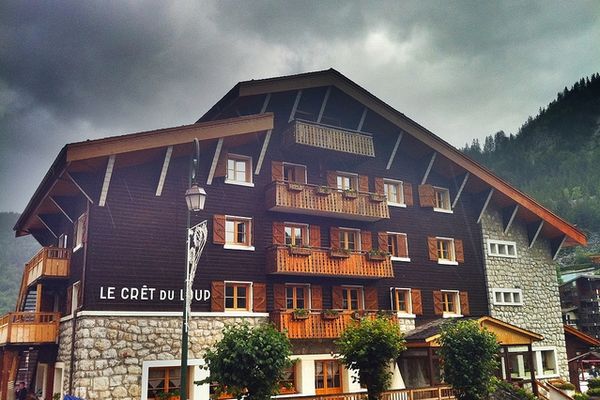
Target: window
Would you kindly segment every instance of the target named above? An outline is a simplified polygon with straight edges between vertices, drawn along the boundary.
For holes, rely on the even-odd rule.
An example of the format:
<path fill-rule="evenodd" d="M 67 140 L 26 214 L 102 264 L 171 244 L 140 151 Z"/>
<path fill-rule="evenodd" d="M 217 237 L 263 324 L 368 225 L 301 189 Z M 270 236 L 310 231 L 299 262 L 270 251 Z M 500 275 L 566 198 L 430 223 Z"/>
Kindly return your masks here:
<path fill-rule="evenodd" d="M 403 190 L 403 182 L 399 181 L 384 179 L 384 192 L 386 196 L 388 205 L 397 206 L 405 206 Z"/>
<path fill-rule="evenodd" d="M 241 283 L 225 282 L 225 310 L 231 310 L 235 311 L 244 310 L 250 310 L 250 293 L 251 287 L 249 283 Z"/>
<path fill-rule="evenodd" d="M 351 251 L 360 251 L 360 239 L 359 230 L 343 228 L 339 228 L 339 236 L 340 248 Z"/>
<path fill-rule="evenodd" d="M 495 305 L 523 305 L 522 296 L 522 289 L 493 289 L 493 301 Z"/>
<path fill-rule="evenodd" d="M 535 355 L 534 359 L 536 360 L 537 364 L 536 372 L 539 377 L 547 377 L 554 376 L 558 375 L 558 371 L 556 357 L 556 350 L 553 348 L 542 348 L 544 349 L 535 350 Z"/>
<path fill-rule="evenodd" d="M 251 157 L 229 154 L 228 153 L 227 164 L 227 171 L 226 182 L 230 183 L 248 185 L 252 185 L 252 161 Z"/>
<path fill-rule="evenodd" d="M 338 393 L 342 392 L 341 366 L 338 360 L 319 360 L 315 362 L 315 387 L 317 395 L 325 394 Z"/>
<path fill-rule="evenodd" d="M 181 387 L 181 367 L 158 367 L 156 368 L 149 368 L 148 376 L 147 399 L 162 399 L 162 394 L 177 390 L 178 392 Z"/>
<path fill-rule="evenodd" d="M 85 239 L 86 229 L 86 219 L 87 215 L 84 213 L 75 221 L 74 226 L 74 241 L 73 246 L 74 246 L 73 250 L 76 250 L 82 247 Z"/>
<path fill-rule="evenodd" d="M 407 235 L 402 233 L 387 232 L 388 247 L 387 251 L 391 254 L 392 260 L 405 261 L 410 261 L 410 258 L 408 258 L 408 250 Z"/>
<path fill-rule="evenodd" d="M 296 384 L 296 363 L 293 363 L 292 366 L 284 370 L 283 375 L 283 379 L 280 380 L 279 383 L 280 384 L 279 391 L 280 394 L 288 394 L 297 393 Z"/>
<path fill-rule="evenodd" d="M 251 248 L 251 224 L 252 220 L 249 218 L 227 216 L 225 223 L 225 246 L 233 246 L 233 248 Z"/>
<path fill-rule="evenodd" d="M 408 314 L 412 314 L 411 289 L 394 288 L 394 300 L 395 310 L 400 313 Z"/>
<path fill-rule="evenodd" d="M 455 291 L 442 291 L 442 298 L 443 314 L 454 314 L 456 315 L 460 314 L 460 309 L 459 292 Z"/>
<path fill-rule="evenodd" d="M 310 308 L 308 302 L 309 297 L 308 292 L 308 285 L 286 285 L 286 309 L 306 309 Z"/>
<path fill-rule="evenodd" d="M 308 233 L 307 225 L 285 224 L 284 230 L 285 238 L 285 244 L 289 246 L 307 246 L 309 242 L 308 243 L 307 231 Z"/>
<path fill-rule="evenodd" d="M 453 239 L 437 238 L 437 250 L 438 262 L 452 262 L 452 263 L 456 262 L 455 254 L 454 241 Z"/>
<path fill-rule="evenodd" d="M 347 310 L 363 310 L 363 292 L 362 287 L 342 287 L 342 309 Z"/>
<path fill-rule="evenodd" d="M 451 211 L 450 200 L 449 190 L 445 188 L 434 187 L 434 211 L 447 211 L 445 212 Z"/>
<path fill-rule="evenodd" d="M 283 163 L 283 169 L 284 181 L 288 182 L 292 182 L 305 184 L 307 182 L 306 175 L 306 167 L 303 165 L 293 164 L 287 163 Z"/>
<path fill-rule="evenodd" d="M 355 174 L 337 173 L 336 178 L 337 189 L 342 190 L 351 190 L 358 191 L 358 176 Z"/>
<path fill-rule="evenodd" d="M 516 246 L 516 242 L 506 241 L 492 240 L 488 240 L 488 255 L 493 256 L 499 257 L 503 257 L 516 258 L 517 256 Z"/>

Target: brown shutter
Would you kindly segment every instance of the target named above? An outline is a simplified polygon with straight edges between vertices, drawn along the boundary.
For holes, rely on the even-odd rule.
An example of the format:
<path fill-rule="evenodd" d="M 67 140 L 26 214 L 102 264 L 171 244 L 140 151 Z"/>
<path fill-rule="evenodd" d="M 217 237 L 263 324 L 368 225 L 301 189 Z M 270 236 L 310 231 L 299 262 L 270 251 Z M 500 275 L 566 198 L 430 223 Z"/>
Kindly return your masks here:
<path fill-rule="evenodd" d="M 434 314 L 439 315 L 443 315 L 443 299 L 442 292 L 440 291 L 433 291 L 434 312 Z"/>
<path fill-rule="evenodd" d="M 322 287 L 319 285 L 311 285 L 311 309 L 320 310 L 323 308 L 322 297 Z"/>
<path fill-rule="evenodd" d="M 327 186 L 331 187 L 332 188 L 337 188 L 337 175 L 335 171 L 327 171 Z"/>
<path fill-rule="evenodd" d="M 369 192 L 369 180 L 368 176 L 364 175 L 359 175 L 359 186 L 358 191 L 363 192 Z"/>
<path fill-rule="evenodd" d="M 273 222 L 272 225 L 272 234 L 273 236 L 272 241 L 274 245 L 285 245 L 285 227 L 284 223 L 280 222 Z"/>
<path fill-rule="evenodd" d="M 435 199 L 434 189 L 432 185 L 424 184 L 426 185 L 419 185 L 418 189 L 420 204 L 421 207 L 434 207 L 434 197 Z"/>
<path fill-rule="evenodd" d="M 339 250 L 340 248 L 339 233 L 339 228 L 335 227 L 331 227 L 330 230 L 330 246 L 332 250 Z"/>
<path fill-rule="evenodd" d="M 413 196 L 413 191 L 412 184 L 410 183 L 403 182 L 403 186 L 404 202 L 407 206 L 412 206 L 414 205 Z"/>
<path fill-rule="evenodd" d="M 428 245 L 429 259 L 432 261 L 438 261 L 437 246 L 437 239 L 434 237 L 428 237 Z"/>
<path fill-rule="evenodd" d="M 408 257 L 407 235 L 397 235 L 398 246 L 399 256 L 402 257 Z"/>
<path fill-rule="evenodd" d="M 364 251 L 371 251 L 372 249 L 372 235 L 370 231 L 362 231 L 360 232 L 361 236 L 361 250 Z"/>
<path fill-rule="evenodd" d="M 309 243 L 311 247 L 313 247 L 317 248 L 321 247 L 321 231 L 320 226 L 316 225 L 310 225 L 309 230 Z"/>
<path fill-rule="evenodd" d="M 213 244 L 225 244 L 225 215 L 217 215 L 216 213 L 213 217 Z"/>
<path fill-rule="evenodd" d="M 227 165 L 228 153 L 226 149 L 222 148 L 215 170 L 214 176 L 217 177 L 225 177 L 227 174 Z"/>
<path fill-rule="evenodd" d="M 284 180 L 283 163 L 280 161 L 272 161 L 272 167 L 271 171 L 272 175 L 272 181 L 282 181 Z"/>
<path fill-rule="evenodd" d="M 388 234 L 385 232 L 378 232 L 378 249 L 381 251 L 387 252 L 388 250 Z"/>
<path fill-rule="evenodd" d="M 368 286 L 366 287 L 365 288 L 365 307 L 363 307 L 367 310 L 377 310 L 379 309 L 378 298 L 378 291 L 376 287 L 374 286 Z"/>
<path fill-rule="evenodd" d="M 87 243 L 88 227 L 88 213 L 84 213 L 86 214 L 83 214 L 82 223 L 82 243 Z"/>
<path fill-rule="evenodd" d="M 65 315 L 67 315 L 71 314 L 72 308 L 72 286 L 69 286 L 66 290 L 66 298 L 65 311 Z"/>
<path fill-rule="evenodd" d="M 419 289 L 411 289 L 411 299 L 412 313 L 416 315 L 422 315 L 423 313 L 422 301 L 421 290 Z"/>
<path fill-rule="evenodd" d="M 253 283 L 252 287 L 253 289 L 253 312 L 267 312 L 266 297 L 266 283 Z"/>
<path fill-rule="evenodd" d="M 463 244 L 462 240 L 454 240 L 455 251 L 455 255 L 456 261 L 460 263 L 464 263 L 464 253 Z"/>
<path fill-rule="evenodd" d="M 465 316 L 471 315 L 470 314 L 470 310 L 469 306 L 468 293 L 466 292 L 461 292 L 463 291 L 459 292 L 460 302 L 461 314 Z"/>
<path fill-rule="evenodd" d="M 287 308 L 286 302 L 285 291 L 285 285 L 283 284 L 273 284 L 273 294 L 274 300 L 273 309 L 276 311 L 283 310 Z"/>
<path fill-rule="evenodd" d="M 343 290 L 341 286 L 333 286 L 332 289 L 332 308 L 335 309 L 342 309 L 343 305 Z"/>
<path fill-rule="evenodd" d="M 216 312 L 223 312 L 225 308 L 224 294 L 224 290 L 225 290 L 223 281 L 211 281 L 211 311 Z"/>
<path fill-rule="evenodd" d="M 375 180 L 375 193 L 380 194 L 385 194 L 384 183 L 384 179 L 380 177 L 376 177 Z"/>

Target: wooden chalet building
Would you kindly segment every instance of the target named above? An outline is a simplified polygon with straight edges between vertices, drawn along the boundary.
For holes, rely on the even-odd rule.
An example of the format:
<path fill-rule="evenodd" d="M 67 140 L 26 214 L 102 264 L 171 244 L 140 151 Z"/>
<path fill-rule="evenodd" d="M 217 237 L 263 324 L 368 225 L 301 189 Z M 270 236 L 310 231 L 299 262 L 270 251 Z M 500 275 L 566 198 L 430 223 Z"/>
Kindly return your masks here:
<path fill-rule="evenodd" d="M 24 381 L 50 399 L 53 393 L 68 393 L 88 399 L 155 399 L 161 391 L 178 389 L 182 300 L 188 215 L 184 194 L 189 185 L 190 165 L 194 137 L 200 139 L 200 181 L 207 194 L 205 210 L 189 215 L 192 224 L 208 219 L 210 235 L 196 274 L 190 329 L 190 381 L 202 378 L 202 352 L 218 340 L 224 324 L 242 320 L 254 324 L 270 319 L 293 340 L 296 363 L 289 372 L 290 394 L 309 395 L 361 391 L 350 375 L 334 358 L 332 341 L 354 319 L 388 309 L 410 339 L 408 349 L 395 367 L 394 388 L 438 385 L 435 346 L 422 327 L 448 317 L 476 317 L 493 327 L 504 347 L 502 375 L 511 380 L 568 376 L 560 303 L 553 260 L 562 247 L 586 243 L 583 233 L 335 70 L 238 83 L 194 124 L 71 144 L 67 144 L 58 155 L 15 226 L 17 236 L 32 234 L 43 247 L 24 269 L 17 309 L 0 319 L 0 400 L 10 399 L 14 382 Z M 197 385 L 190 390 L 194 399 L 207 399 L 210 387 Z"/>

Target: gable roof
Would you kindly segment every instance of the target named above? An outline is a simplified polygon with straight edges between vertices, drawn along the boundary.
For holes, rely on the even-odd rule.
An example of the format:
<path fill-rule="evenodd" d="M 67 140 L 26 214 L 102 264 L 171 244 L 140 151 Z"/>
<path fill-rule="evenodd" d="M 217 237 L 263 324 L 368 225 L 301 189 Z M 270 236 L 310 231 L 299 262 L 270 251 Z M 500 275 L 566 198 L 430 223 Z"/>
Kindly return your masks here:
<path fill-rule="evenodd" d="M 565 334 L 569 334 L 576 337 L 576 338 L 589 345 L 592 346 L 600 347 L 600 340 L 597 339 L 568 325 L 564 325 L 564 328 Z"/>
<path fill-rule="evenodd" d="M 239 82 L 218 102 L 197 121 L 204 122 L 214 119 L 232 102 L 241 97 L 329 86 L 335 87 L 366 106 L 370 110 L 378 114 L 434 150 L 466 171 L 482 180 L 495 190 L 503 194 L 520 206 L 530 211 L 539 218 L 565 235 L 565 245 L 587 245 L 586 235 L 580 230 L 548 209 L 526 194 L 517 189 L 482 165 L 473 160 L 441 138 L 395 109 L 339 72 L 333 69 L 272 78 Z"/>

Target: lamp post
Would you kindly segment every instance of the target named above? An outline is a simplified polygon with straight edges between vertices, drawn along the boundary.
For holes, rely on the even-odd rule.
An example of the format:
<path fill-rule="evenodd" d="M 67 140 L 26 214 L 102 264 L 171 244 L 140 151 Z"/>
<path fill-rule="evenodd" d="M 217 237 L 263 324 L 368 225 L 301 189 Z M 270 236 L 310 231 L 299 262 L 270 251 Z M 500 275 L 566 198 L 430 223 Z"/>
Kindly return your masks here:
<path fill-rule="evenodd" d="M 206 193 L 204 189 L 198 186 L 197 182 L 199 158 L 199 142 L 196 137 L 194 140 L 195 150 L 190 171 L 190 186 L 185 193 L 185 197 L 188 209 L 187 224 L 187 256 L 184 292 L 184 303 L 182 321 L 181 365 L 181 371 L 180 400 L 188 400 L 188 322 L 191 309 L 192 287 L 198 261 L 207 239 L 207 223 L 204 221 L 190 229 L 191 213 L 203 210 L 206 198 Z"/>

